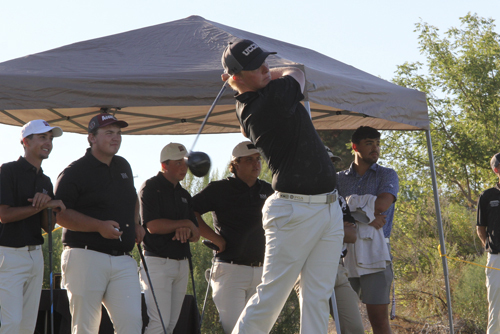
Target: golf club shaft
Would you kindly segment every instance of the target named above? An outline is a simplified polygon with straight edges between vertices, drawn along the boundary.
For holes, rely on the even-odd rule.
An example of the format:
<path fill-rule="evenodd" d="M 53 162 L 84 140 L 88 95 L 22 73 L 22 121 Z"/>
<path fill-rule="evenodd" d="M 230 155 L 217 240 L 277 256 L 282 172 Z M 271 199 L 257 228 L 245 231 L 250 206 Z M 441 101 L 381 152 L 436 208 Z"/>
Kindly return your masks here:
<path fill-rule="evenodd" d="M 213 273 L 213 269 L 215 261 L 215 258 L 216 254 L 214 254 L 214 256 L 212 260 L 212 264 L 211 266 L 209 278 L 207 283 L 208 283 L 205 297 L 202 310 L 200 321 L 200 331 L 203 321 L 205 309 L 207 299 L 211 284 L 211 278 Z"/>
<path fill-rule="evenodd" d="M 154 291 L 148 268 L 146 263 L 145 258 L 142 252 L 142 247 L 138 243 L 137 246 L 140 256 L 141 260 L 143 264 L 144 270 L 146 273 L 147 277 L 150 287 L 156 306 L 159 316 L 162 326 L 164 333 L 165 334 L 167 334 L 166 328 L 159 307 L 156 296 L 154 292 Z"/>
<path fill-rule="evenodd" d="M 227 85 L 227 80 L 223 85 L 220 91 L 216 97 L 205 117 L 196 136 L 192 146 L 190 152 L 192 152 L 203 129 L 208 119 L 219 100 L 225 90 Z"/>
<path fill-rule="evenodd" d="M 53 210 L 49 207 L 47 210 L 48 233 L 49 259 L 49 272 L 50 306 L 50 324 L 51 334 L 54 334 L 54 318 L 53 295 L 54 288 L 53 275 L 53 241 L 52 237 L 53 221 Z"/>
<path fill-rule="evenodd" d="M 341 333 L 340 324 L 339 318 L 337 305 L 336 300 L 335 290 L 333 290 L 330 300 L 331 305 L 333 312 L 336 328 L 337 333 L 339 334 Z"/>

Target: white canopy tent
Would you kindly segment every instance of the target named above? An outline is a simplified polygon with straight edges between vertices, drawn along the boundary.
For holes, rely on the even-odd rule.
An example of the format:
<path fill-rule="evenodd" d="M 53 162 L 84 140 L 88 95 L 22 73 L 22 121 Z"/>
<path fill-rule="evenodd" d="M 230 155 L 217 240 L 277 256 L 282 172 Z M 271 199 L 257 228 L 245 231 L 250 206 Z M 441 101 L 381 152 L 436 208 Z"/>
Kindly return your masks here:
<path fill-rule="evenodd" d="M 223 71 L 220 59 L 226 45 L 237 38 L 251 39 L 264 49 L 278 52 L 267 59 L 270 66 L 294 66 L 302 69 L 306 76 L 306 105 L 310 110 L 314 125 L 318 130 L 339 129 L 355 129 L 363 124 L 382 130 L 426 130 L 442 252 L 446 253 L 442 228 L 425 94 L 393 84 L 311 50 L 230 27 L 196 16 L 184 19 L 74 44 L 0 63 L 0 123 L 19 126 L 33 119 L 44 119 L 68 132 L 86 133 L 89 118 L 103 107 L 129 123 L 124 134 L 195 134 L 222 84 L 220 77 Z M 234 99 L 231 93 L 226 91 L 206 124 L 203 133 L 220 133 L 239 132 L 239 125 L 234 113 Z M 442 257 L 447 293 L 451 333 L 453 328 L 446 257 Z"/>

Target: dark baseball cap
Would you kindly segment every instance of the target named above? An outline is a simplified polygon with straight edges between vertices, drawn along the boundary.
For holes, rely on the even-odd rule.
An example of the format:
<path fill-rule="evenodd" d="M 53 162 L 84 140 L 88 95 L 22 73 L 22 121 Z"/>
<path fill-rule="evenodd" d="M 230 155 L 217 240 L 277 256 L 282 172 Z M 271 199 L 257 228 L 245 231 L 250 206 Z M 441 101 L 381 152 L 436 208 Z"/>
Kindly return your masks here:
<path fill-rule="evenodd" d="M 115 124 L 121 128 L 127 127 L 128 123 L 124 121 L 120 121 L 118 120 L 112 115 L 108 113 L 100 113 L 92 118 L 89 123 L 88 128 L 88 132 L 90 133 L 98 128 L 106 126 L 113 124 Z"/>
<path fill-rule="evenodd" d="M 490 165 L 494 172 L 496 173 L 498 172 L 494 170 L 500 165 L 500 153 L 496 153 L 492 158 L 490 162 Z M 500 173 L 500 170 L 499 171 Z"/>
<path fill-rule="evenodd" d="M 254 70 L 260 67 L 268 56 L 271 54 L 276 54 L 276 52 L 267 52 L 262 50 L 257 44 L 250 40 L 244 39 L 238 39 L 233 42 L 230 42 L 224 51 L 222 57 L 222 64 L 226 73 L 231 75 L 239 73 L 243 70 L 247 71 Z"/>

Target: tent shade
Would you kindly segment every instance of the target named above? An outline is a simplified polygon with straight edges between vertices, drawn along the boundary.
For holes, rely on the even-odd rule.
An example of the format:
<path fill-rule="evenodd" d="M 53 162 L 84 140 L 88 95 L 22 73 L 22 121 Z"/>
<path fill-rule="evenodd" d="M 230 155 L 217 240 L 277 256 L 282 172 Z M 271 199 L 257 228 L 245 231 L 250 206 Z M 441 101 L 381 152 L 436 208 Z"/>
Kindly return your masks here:
<path fill-rule="evenodd" d="M 268 58 L 270 66 L 297 66 L 306 73 L 306 99 L 311 102 L 312 116 L 317 130 L 338 129 L 353 129 L 365 124 L 381 129 L 420 130 L 429 128 L 425 94 L 396 85 L 311 50 L 230 27 L 195 16 L 184 19 L 74 44 L 0 63 L 0 124 L 21 125 L 32 119 L 41 118 L 62 127 L 65 131 L 85 133 L 88 120 L 104 106 L 131 124 L 125 134 L 195 134 L 222 84 L 220 76 L 223 71 L 220 59 L 226 45 L 237 38 L 250 38 L 264 49 L 279 53 Z M 234 99 L 231 91 L 227 89 L 203 133 L 218 133 L 239 132 L 239 126 L 234 115 Z"/>

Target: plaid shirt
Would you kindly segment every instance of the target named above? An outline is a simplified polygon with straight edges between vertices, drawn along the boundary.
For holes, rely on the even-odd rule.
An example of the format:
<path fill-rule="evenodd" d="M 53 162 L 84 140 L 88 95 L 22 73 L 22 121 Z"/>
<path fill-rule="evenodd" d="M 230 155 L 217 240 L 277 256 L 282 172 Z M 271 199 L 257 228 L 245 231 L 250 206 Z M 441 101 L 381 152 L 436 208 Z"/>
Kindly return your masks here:
<path fill-rule="evenodd" d="M 376 163 L 371 166 L 363 176 L 358 175 L 355 171 L 352 163 L 349 169 L 337 173 L 338 179 L 338 189 L 341 196 L 347 197 L 354 194 L 361 195 L 369 194 L 377 196 L 382 193 L 391 193 L 397 200 L 397 196 L 399 189 L 399 182 L 397 174 L 393 169 L 380 166 Z M 384 236 L 389 239 L 392 229 L 395 204 L 394 203 L 382 214 L 387 215 L 386 219 L 387 223 L 383 226 Z"/>

